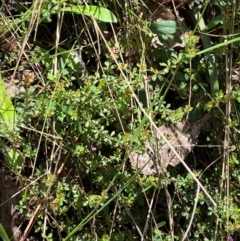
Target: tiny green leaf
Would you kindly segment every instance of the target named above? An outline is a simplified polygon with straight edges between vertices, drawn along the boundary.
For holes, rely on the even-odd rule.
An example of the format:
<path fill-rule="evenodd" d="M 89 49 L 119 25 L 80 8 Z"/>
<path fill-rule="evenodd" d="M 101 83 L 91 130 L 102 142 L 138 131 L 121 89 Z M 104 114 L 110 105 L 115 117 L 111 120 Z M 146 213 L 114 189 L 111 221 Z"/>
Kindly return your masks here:
<path fill-rule="evenodd" d="M 61 11 L 65 12 L 69 12 L 77 14 L 82 14 L 88 16 L 92 16 L 96 19 L 103 22 L 115 23 L 117 22 L 117 18 L 116 17 L 112 12 L 105 8 L 97 6 L 90 5 L 86 6 L 85 5 L 79 6 L 71 5 L 67 7 L 61 9 Z"/>
<path fill-rule="evenodd" d="M 180 82 L 179 87 L 181 89 L 182 89 L 186 88 L 187 84 L 185 82 Z"/>
<path fill-rule="evenodd" d="M 192 88 L 192 89 L 194 92 L 198 91 L 199 87 L 197 84 L 194 84 Z"/>

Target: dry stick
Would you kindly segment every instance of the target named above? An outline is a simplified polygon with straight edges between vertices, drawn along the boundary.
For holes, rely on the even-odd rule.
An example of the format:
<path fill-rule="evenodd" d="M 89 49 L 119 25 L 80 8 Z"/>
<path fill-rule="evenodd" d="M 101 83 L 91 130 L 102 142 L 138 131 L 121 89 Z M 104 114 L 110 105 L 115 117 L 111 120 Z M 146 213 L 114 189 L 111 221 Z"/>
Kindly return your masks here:
<path fill-rule="evenodd" d="M 200 190 L 200 186 L 198 185 L 197 184 L 197 189 L 196 194 L 195 201 L 191 217 L 187 230 L 186 230 L 182 239 L 182 241 L 184 241 L 186 239 L 191 227 L 191 225 L 192 225 L 195 213 L 198 201 L 199 194 Z"/>
<path fill-rule="evenodd" d="M 168 209 L 169 215 L 169 221 L 170 231 L 172 239 L 173 241 L 174 239 L 174 226 L 173 213 L 172 204 L 173 202 L 171 197 L 168 191 L 168 189 L 165 185 L 165 191 L 167 202 Z"/>
<path fill-rule="evenodd" d="M 30 22 L 29 21 L 27 32 L 24 38 L 20 51 L 16 64 L 14 71 L 13 75 L 12 73 L 11 82 L 12 82 L 15 75 L 17 71 L 17 67 L 19 66 L 21 59 L 22 55 L 24 54 L 24 50 L 26 46 L 31 33 L 34 27 L 35 22 L 38 18 L 39 16 L 39 12 L 38 10 L 37 14 L 32 14 L 32 16 Z M 43 1 L 42 0 L 40 1 L 34 1 L 32 13 L 35 13 L 39 7 L 40 10 Z"/>
<path fill-rule="evenodd" d="M 226 213 L 227 219 L 226 223 L 227 229 L 227 239 L 228 241 L 229 232 L 228 228 L 229 220 L 229 197 L 230 193 L 229 192 L 230 184 L 229 175 L 230 175 L 229 171 L 230 145 L 230 125 L 229 125 L 231 118 L 230 120 L 231 108 L 231 101 L 227 101 L 226 106 L 225 112 L 227 119 L 227 125 L 225 126 L 224 135 L 224 148 L 223 155 L 222 176 L 222 180 L 220 184 L 220 197 L 222 200 L 223 190 L 223 186 L 225 182 L 226 188 L 226 198 L 227 196 L 226 205 Z M 231 46 L 231 49 L 230 58 L 228 54 L 225 56 L 226 72 L 226 96 L 230 96 L 231 95 L 232 87 L 231 77 L 232 71 L 232 61 L 233 47 L 233 43 L 229 46 Z M 219 218 L 218 220 L 217 218 L 216 225 L 215 234 L 214 240 L 218 240 L 216 239 L 218 232 Z M 235 16 L 235 12 L 233 7 L 233 15 L 232 20 L 234 24 Z M 226 26 L 226 21 L 224 17 L 225 22 L 224 22 Z M 232 29 L 233 34 L 234 33 L 234 29 Z M 226 27 L 224 30 L 225 30 L 226 33 Z"/>
<path fill-rule="evenodd" d="M 28 224 L 25 230 L 23 235 L 19 241 L 25 241 L 35 221 L 36 217 L 38 214 L 42 206 L 42 203 L 40 203 L 35 210 L 33 215 L 28 223 Z M 43 198 L 47 198 L 48 197 L 52 187 L 52 185 L 50 185 L 47 190 L 45 194 L 45 197 Z"/>
<path fill-rule="evenodd" d="M 42 206 L 42 204 L 39 204 L 35 211 L 26 228 L 23 235 L 20 240 L 20 241 L 24 241 L 26 239 L 29 232 L 35 221 L 35 219 L 39 212 Z M 61 18 L 61 14 L 58 14 L 58 18 L 62 21 L 60 21 L 60 25 L 58 24 L 57 23 L 56 40 L 56 46 L 58 46 L 60 37 L 60 31 L 62 24 L 63 18 Z M 54 70 L 53 70 L 56 75 L 57 67 L 57 61 L 55 58 L 54 65 Z M 46 197 L 50 193 L 52 185 L 51 184 L 46 192 Z M 56 48 L 55 54 L 57 54 L 58 48 Z M 26 37 L 24 40 L 28 41 L 27 40 Z M 70 151 L 69 156 L 71 153 Z M 20 62 L 20 57 L 19 60 Z M 44 227 L 45 229 L 45 224 Z M 26 43 L 25 44 L 26 46 Z M 58 178 L 58 175 L 57 176 Z M 45 233 L 45 230 L 44 231 Z"/>
<path fill-rule="evenodd" d="M 227 236 L 226 238 L 228 241 L 229 237 L 229 213 L 230 205 L 229 201 L 230 195 L 230 163 L 229 165 L 230 153 L 229 155 L 230 149 L 229 147 L 230 143 L 230 123 L 231 105 L 231 101 L 229 100 L 226 104 L 226 115 L 227 113 L 228 121 L 226 131 L 226 139 L 228 147 L 227 152 L 227 157 L 226 155 L 227 161 L 227 194 L 226 192 L 227 200 Z M 234 49 L 233 42 L 230 46 L 230 50 L 231 49 L 228 68 L 226 68 L 230 71 L 226 71 L 227 78 L 226 79 L 227 89 L 226 94 L 230 96 L 232 91 L 232 79 L 233 67 L 232 69 L 233 63 L 233 47 Z M 233 3 L 232 6 L 233 11 L 232 18 L 232 29 L 231 31 L 233 35 L 234 33 L 235 25 L 234 23 L 236 15 L 236 3 Z"/>
<path fill-rule="evenodd" d="M 111 238 L 113 230 L 116 217 L 117 209 L 119 204 L 119 200 L 117 198 L 113 212 L 113 216 L 112 214 L 113 217 L 111 223 L 110 231 L 109 232 L 109 237 L 111 241 Z"/>
<path fill-rule="evenodd" d="M 128 210 L 130 209 L 124 206 L 125 209 L 128 215 L 131 219 L 135 226 L 141 238 L 142 241 L 143 236 L 140 229 L 132 215 L 130 211 Z"/>
<path fill-rule="evenodd" d="M 227 238 L 229 235 L 229 229 L 228 231 L 229 223 L 229 199 L 230 191 L 229 193 L 230 178 L 229 174 L 230 174 L 229 170 L 230 164 L 229 166 L 230 152 L 229 144 L 230 142 L 230 121 L 231 107 L 231 103 L 229 100 L 226 104 L 226 111 L 227 123 L 225 127 L 224 138 L 224 152 L 223 156 L 225 168 L 226 182 L 226 215 L 227 221 L 226 219 L 227 227 Z M 227 84 L 227 88 L 226 93 L 227 96 L 231 94 L 231 81 L 228 77 L 226 80 Z"/>
<path fill-rule="evenodd" d="M 44 133 L 41 131 L 39 131 L 30 127 L 19 125 L 18 126 L 18 127 L 24 129 L 36 132 L 37 133 L 41 134 L 45 137 L 50 137 L 54 139 L 63 140 L 63 138 L 61 137 L 56 136 L 48 133 Z M 5 122 L 1 122 L 0 120 L 0 123 L 4 123 Z"/>
<path fill-rule="evenodd" d="M 186 238 L 189 232 L 192 225 L 196 209 L 198 201 L 198 200 L 200 189 L 199 185 L 197 185 L 197 188 L 195 201 L 193 209 L 191 218 L 187 229 L 184 234 L 182 241 L 184 241 Z M 207 166 L 203 172 L 201 174 L 199 178 L 200 179 L 205 171 L 208 169 L 219 160 L 217 158 L 216 160 L 211 163 L 211 164 Z"/>
<path fill-rule="evenodd" d="M 221 201 L 222 200 L 224 180 L 225 166 L 223 162 L 222 169 L 221 178 L 220 187 L 220 191 L 219 195 Z M 214 237 L 213 241 L 214 241 L 218 240 L 216 239 L 218 232 L 218 227 L 220 222 L 219 218 L 217 218 L 216 223 L 215 227 L 216 226 L 214 233 Z M 223 160 L 224 158 L 224 149 L 223 151 Z"/>
<path fill-rule="evenodd" d="M 144 237 L 148 229 L 149 223 L 148 225 L 149 221 L 151 212 L 153 204 L 154 196 L 155 198 L 156 189 L 155 189 L 152 197 L 151 200 L 150 204 L 148 204 L 149 207 L 147 216 L 143 232 L 141 239 L 141 241 L 144 241 Z"/>
<path fill-rule="evenodd" d="M 227 214 L 227 240 L 229 236 L 229 207 L 230 187 L 230 172 L 229 168 L 230 168 L 229 162 L 230 158 L 230 150 L 229 146 L 230 142 L 230 124 L 231 118 L 230 120 L 231 108 L 231 100 L 229 100 L 226 104 L 226 110 L 227 124 L 225 128 L 224 145 L 226 147 L 227 147 L 224 151 L 224 162 L 226 166 L 226 179 L 227 177 L 226 186 L 226 196 L 227 200 L 226 201 L 227 211 L 226 216 Z M 233 44 L 231 44 L 231 52 L 229 57 L 228 59 L 226 54 L 226 63 L 228 67 L 227 66 L 226 77 L 226 96 L 230 96 L 232 91 L 232 84 L 231 79 L 233 60 Z M 233 11 L 233 16 L 232 20 L 234 21 L 234 15 L 235 11 Z"/>
<path fill-rule="evenodd" d="M 72 153 L 71 149 L 70 151 L 68 151 L 64 159 L 57 172 L 56 175 L 58 177 L 62 171 L 67 161 Z M 76 143 L 78 139 L 77 137 L 76 141 Z"/>
<path fill-rule="evenodd" d="M 149 116 L 145 110 L 141 105 L 141 104 L 138 99 L 131 86 L 127 80 L 123 72 L 122 73 L 122 74 L 125 79 L 128 86 L 132 92 L 134 98 L 138 104 L 140 109 L 151 123 L 155 128 L 158 133 L 169 146 L 172 151 L 180 161 L 187 170 L 191 175 L 195 181 L 201 188 L 206 195 L 210 200 L 214 206 L 217 206 L 216 203 L 209 194 L 203 186 L 195 176 L 194 174 L 184 161 L 177 152 L 174 148 L 169 142 L 164 135 L 158 129 L 156 125 Z M 117 65 L 119 64 L 116 61 Z M 120 69 L 120 66 L 119 67 Z"/>
<path fill-rule="evenodd" d="M 29 232 L 30 232 L 30 230 L 34 223 L 35 219 L 39 212 L 41 207 L 42 207 L 42 204 L 39 204 L 34 213 L 32 217 L 28 223 L 28 224 L 24 232 L 24 233 L 19 241 L 25 241 Z M 69 151 L 64 159 L 63 163 L 60 167 L 56 175 L 56 179 L 57 179 L 62 170 L 64 166 L 64 165 L 68 159 L 72 152 L 70 151 Z M 46 192 L 46 195 L 47 197 L 51 189 L 51 184 Z M 44 176 L 46 174 L 45 172 Z"/>
<path fill-rule="evenodd" d="M 29 184 L 13 195 L 8 199 L 2 203 L 0 205 L 1 207 L 3 205 L 13 198 L 18 195 L 22 192 L 24 191 L 22 190 L 24 190 L 30 186 L 34 183 L 36 182 L 44 176 L 48 174 L 46 173 L 43 174 L 39 177 L 37 178 Z"/>
<path fill-rule="evenodd" d="M 41 205 L 40 203 L 36 209 L 35 209 L 34 213 L 31 218 L 30 221 L 29 221 L 27 226 L 26 229 L 25 229 L 23 234 L 20 240 L 18 241 L 25 241 L 29 233 L 31 228 L 33 225 L 35 221 L 35 219 L 40 210 L 41 206 Z"/>
<path fill-rule="evenodd" d="M 144 114 L 154 127 L 158 133 L 169 146 L 172 151 L 180 161 L 186 169 L 190 174 L 195 181 L 206 195 L 215 207 L 216 206 L 217 206 L 216 202 L 214 201 L 210 195 L 199 181 L 191 170 L 180 156 L 174 148 L 169 142 L 165 136 L 159 131 L 156 125 L 146 111 L 142 106 L 132 87 L 129 82 L 121 67 L 114 55 L 111 51 L 109 46 L 99 28 L 96 23 L 96 26 L 94 26 L 98 29 L 99 33 L 107 47 L 110 54 L 113 59 L 118 67 L 118 68 L 127 84 L 132 93 L 133 96 L 143 114 Z M 97 21 L 93 19 L 93 21 L 94 21 L 96 22 Z"/>

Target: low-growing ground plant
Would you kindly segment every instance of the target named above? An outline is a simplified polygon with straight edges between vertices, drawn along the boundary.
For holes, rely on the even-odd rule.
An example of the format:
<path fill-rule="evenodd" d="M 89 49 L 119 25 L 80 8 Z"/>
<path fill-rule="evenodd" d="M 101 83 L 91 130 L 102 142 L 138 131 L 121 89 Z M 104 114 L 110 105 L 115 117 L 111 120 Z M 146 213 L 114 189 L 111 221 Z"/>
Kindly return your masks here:
<path fill-rule="evenodd" d="M 238 140 L 239 132 L 239 68 L 238 3 L 230 1 L 177 1 L 143 2 L 119 1 L 36 1 L 14 5 L 3 3 L 0 20 L 1 65 L 0 88 L 1 93 L 0 116 L 2 125 L 0 129 L 2 152 L 2 166 L 6 175 L 11 176 L 18 187 L 20 194 L 19 202 L 16 208 L 18 214 L 14 221 L 21 231 L 22 240 L 27 237 L 37 240 L 103 240 L 155 240 L 237 240 L 240 220 L 238 216 L 239 150 Z M 168 166 L 166 172 L 155 175 L 146 175 L 132 167 L 129 158 L 131 151 L 139 153 L 146 151 L 145 143 L 155 138 L 154 126 L 160 126 L 167 123 L 176 124 L 186 119 L 190 124 L 200 120 L 206 113 L 212 117 L 199 137 L 199 141 L 184 161 L 184 165 Z M 7 235 L 1 227 L 0 234 L 4 240 Z"/>

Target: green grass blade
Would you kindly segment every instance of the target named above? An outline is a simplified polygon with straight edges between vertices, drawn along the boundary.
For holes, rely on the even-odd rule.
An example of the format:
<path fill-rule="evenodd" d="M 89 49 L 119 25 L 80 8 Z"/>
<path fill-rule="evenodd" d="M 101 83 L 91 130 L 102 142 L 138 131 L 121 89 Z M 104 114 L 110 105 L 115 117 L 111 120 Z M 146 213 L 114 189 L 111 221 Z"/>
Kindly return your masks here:
<path fill-rule="evenodd" d="M 219 48 L 232 44 L 232 43 L 240 41 L 240 37 L 235 37 L 237 38 L 234 38 L 230 40 L 225 41 L 216 45 L 210 47 L 202 50 L 196 53 L 196 55 L 199 55 L 207 53 Z"/>
<path fill-rule="evenodd" d="M 3 241 L 10 241 L 10 239 L 9 239 L 7 234 L 6 233 L 6 232 L 1 223 L 0 224 L 0 237 L 1 237 Z"/>
<path fill-rule="evenodd" d="M 219 93 L 219 86 L 218 75 L 217 71 L 216 58 L 213 54 L 209 54 L 205 53 L 206 57 L 207 57 L 208 69 L 209 79 L 211 87 L 211 91 L 213 95 L 214 96 L 218 91 Z M 200 31 L 204 32 L 207 28 L 204 21 L 202 16 L 200 13 L 196 13 L 195 15 L 196 19 L 200 19 L 198 22 Z M 211 41 L 210 36 L 202 34 L 201 37 L 203 43 L 204 49 L 207 49 L 211 47 L 212 45 Z"/>

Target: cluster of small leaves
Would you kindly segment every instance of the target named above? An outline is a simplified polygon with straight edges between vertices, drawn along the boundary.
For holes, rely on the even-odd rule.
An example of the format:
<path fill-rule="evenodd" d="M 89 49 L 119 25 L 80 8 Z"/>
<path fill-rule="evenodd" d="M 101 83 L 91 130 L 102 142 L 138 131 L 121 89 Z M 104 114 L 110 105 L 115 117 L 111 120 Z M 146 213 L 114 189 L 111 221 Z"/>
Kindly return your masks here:
<path fill-rule="evenodd" d="M 24 96 L 25 102 L 19 104 L 18 108 L 19 114 L 23 114 L 22 122 L 29 123 L 27 117 L 31 116 L 31 120 L 36 122 L 35 128 L 41 131 L 44 119 L 46 122 L 46 129 L 48 129 L 54 119 L 55 125 L 55 133 L 64 140 L 64 145 L 63 149 L 72 151 L 72 157 L 68 164 L 86 175 L 91 176 L 91 186 L 82 188 L 77 179 L 75 184 L 70 182 L 72 177 L 57 180 L 53 179 L 49 180 L 50 176 L 28 189 L 22 199 L 19 209 L 29 213 L 33 210 L 23 204 L 42 196 L 43 202 L 47 202 L 47 208 L 51 215 L 49 216 L 51 224 L 54 229 L 62 230 L 63 233 L 67 233 L 75 227 L 71 224 L 79 222 L 79 217 L 86 217 L 90 210 L 102 206 L 105 202 L 113 194 L 105 191 L 109 186 L 112 179 L 118 174 L 118 178 L 113 184 L 117 186 L 124 185 L 129 179 L 131 175 L 127 172 L 120 174 L 119 171 L 123 161 L 124 147 L 127 141 L 121 133 L 121 128 L 118 117 L 124 120 L 130 117 L 127 111 L 129 107 L 131 95 L 125 95 L 128 88 L 120 78 L 108 75 L 108 77 L 104 76 L 100 79 L 98 86 L 92 83 L 91 76 L 86 80 L 86 84 L 80 88 L 75 88 L 71 81 L 62 81 L 49 80 L 46 88 L 46 92 L 39 94 L 37 99 L 30 95 Z M 136 182 L 133 187 L 128 186 L 120 199 L 122 204 L 128 206 L 132 206 L 138 197 L 140 189 L 135 193 Z M 44 223 L 44 213 L 39 216 L 37 231 L 42 231 Z M 54 240 L 54 234 L 47 228 L 48 240 Z M 48 190 L 51 186 L 51 197 L 45 197 L 45 194 Z M 113 95 L 110 95 L 106 82 L 108 82 Z M 40 172 L 36 173 L 36 177 L 44 173 L 44 168 Z M 123 121 L 124 128 L 128 129 L 128 123 Z M 119 222 L 121 222 L 123 213 L 119 213 Z M 28 109 L 26 103 L 33 103 Z M 27 156 L 31 159 L 30 151 Z M 73 211 L 76 215 L 70 215 Z M 19 107 L 25 106 L 24 110 Z M 30 107 L 34 106 L 33 112 Z M 67 216 L 69 221 L 65 222 Z M 30 145 L 27 149 L 31 150 Z M 54 216 L 54 220 L 50 216 Z"/>
<path fill-rule="evenodd" d="M 199 41 L 199 39 L 200 37 L 195 35 L 191 32 L 188 32 L 188 33 L 184 35 L 185 50 L 186 54 L 187 57 L 191 58 L 195 56 L 198 50 L 198 46 L 197 45 Z"/>

